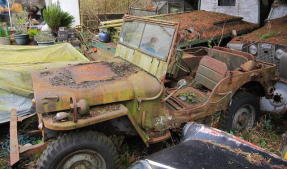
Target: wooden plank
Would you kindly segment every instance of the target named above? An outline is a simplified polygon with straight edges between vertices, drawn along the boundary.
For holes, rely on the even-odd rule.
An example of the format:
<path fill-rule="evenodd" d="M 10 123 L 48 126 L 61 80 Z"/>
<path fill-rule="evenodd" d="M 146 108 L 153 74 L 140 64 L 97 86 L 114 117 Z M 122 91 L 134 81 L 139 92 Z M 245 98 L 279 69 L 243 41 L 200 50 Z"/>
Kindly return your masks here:
<path fill-rule="evenodd" d="M 16 109 L 12 109 L 11 111 L 10 126 L 10 166 L 12 166 L 17 163 L 20 159 L 19 150 L 18 138 L 17 129 L 17 111 Z"/>

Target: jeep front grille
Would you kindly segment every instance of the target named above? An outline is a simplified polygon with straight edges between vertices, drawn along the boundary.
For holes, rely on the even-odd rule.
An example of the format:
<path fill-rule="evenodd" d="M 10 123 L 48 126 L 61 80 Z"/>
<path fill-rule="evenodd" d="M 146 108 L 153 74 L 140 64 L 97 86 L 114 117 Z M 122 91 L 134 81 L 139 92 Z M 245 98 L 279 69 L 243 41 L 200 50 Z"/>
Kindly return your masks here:
<path fill-rule="evenodd" d="M 258 43 L 258 53 L 256 57 L 257 59 L 261 61 L 270 63 L 275 64 L 276 64 L 277 68 L 277 70 L 279 70 L 279 66 L 280 60 L 276 59 L 275 57 L 276 49 L 276 45 L 272 44 L 264 43 Z"/>

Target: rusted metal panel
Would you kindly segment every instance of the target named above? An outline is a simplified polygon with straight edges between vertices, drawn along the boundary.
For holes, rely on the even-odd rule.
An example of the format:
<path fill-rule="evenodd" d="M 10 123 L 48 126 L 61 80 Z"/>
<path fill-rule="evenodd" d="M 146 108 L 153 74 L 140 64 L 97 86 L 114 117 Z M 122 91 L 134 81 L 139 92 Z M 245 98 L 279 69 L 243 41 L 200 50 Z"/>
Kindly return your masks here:
<path fill-rule="evenodd" d="M 159 60 L 154 58 L 151 63 L 151 65 L 149 69 L 149 71 L 151 74 L 156 75 L 159 65 L 160 61 Z"/>
<path fill-rule="evenodd" d="M 258 29 L 250 33 L 243 36 L 239 36 L 235 38 L 230 42 L 233 43 L 243 43 L 260 42 L 271 43 L 275 44 L 279 44 L 287 46 L 287 40 L 286 42 L 287 36 L 287 30 L 286 32 L 287 26 L 287 16 L 281 18 L 270 20 L 266 23 L 264 27 Z"/>
<path fill-rule="evenodd" d="M 17 163 L 20 159 L 19 145 L 18 141 L 17 126 L 17 111 L 16 109 L 12 109 L 11 112 L 10 129 L 10 166 L 12 166 Z"/>
<path fill-rule="evenodd" d="M 82 83 L 88 81 L 102 81 L 109 80 L 112 78 L 117 76 L 110 68 L 103 64 L 90 64 L 86 65 L 80 65 L 76 67 L 72 67 L 70 71 L 71 71 L 71 75 L 76 83 Z"/>
<path fill-rule="evenodd" d="M 139 63 L 138 67 L 139 66 L 146 71 L 149 71 L 150 65 L 151 67 L 151 63 L 153 59 L 153 58 L 149 56 L 139 52 L 137 52 L 134 54 L 140 56 L 139 59 Z"/>
<path fill-rule="evenodd" d="M 142 90 L 146 88 L 145 83 L 155 84 L 156 89 L 159 84 L 158 80 L 146 73 L 141 71 L 131 64 L 122 62 L 117 63 L 115 62 L 94 62 L 96 63 L 81 64 L 59 69 L 54 69 L 33 74 L 33 85 L 35 93 L 36 107 L 37 112 L 49 112 L 69 110 L 70 108 L 70 97 L 75 96 L 78 100 L 83 99 L 87 101 L 88 105 L 96 105 L 116 102 L 130 100 L 136 97 L 154 96 L 150 91 L 155 89 Z M 90 80 L 86 79 L 86 77 L 82 77 L 82 71 L 77 72 L 72 70 L 84 70 L 87 68 L 84 75 L 90 74 Z M 134 85 L 135 81 L 141 82 L 136 89 L 144 92 L 137 92 Z M 105 76 L 101 75 L 101 71 L 105 71 Z M 91 67 L 97 70 L 90 70 Z"/>
<path fill-rule="evenodd" d="M 163 61 L 160 61 L 156 74 L 157 77 L 159 78 L 166 74 L 167 69 L 168 67 L 168 63 Z"/>
<path fill-rule="evenodd" d="M 159 59 L 152 57 L 139 51 L 130 49 L 130 48 L 123 45 L 119 44 L 117 48 L 116 56 L 120 56 L 130 62 L 138 66 L 144 70 L 150 73 L 158 78 L 162 77 L 166 72 L 167 70 L 167 62 L 159 60 Z M 133 52 L 134 50 L 134 54 Z"/>
<path fill-rule="evenodd" d="M 179 33 L 181 37 L 181 39 L 187 42 L 196 41 L 206 39 L 214 39 L 222 37 L 231 36 L 233 30 L 236 30 L 238 34 L 249 32 L 253 30 L 258 27 L 258 25 L 242 21 L 242 18 L 235 16 L 228 15 L 221 13 L 205 11 L 193 11 L 193 12 L 178 14 L 173 14 L 161 16 L 157 17 L 157 19 L 171 21 L 180 23 Z M 222 24 L 216 24 L 220 22 Z"/>
<path fill-rule="evenodd" d="M 30 146 L 21 146 L 20 148 L 20 152 L 21 156 L 29 158 L 30 157 L 38 153 L 39 153 L 43 152 L 46 148 L 48 144 L 48 142 L 44 142 L 46 143 L 42 143 Z"/>
<path fill-rule="evenodd" d="M 90 115 L 85 117 L 86 118 L 80 118 L 76 121 L 78 122 L 70 121 L 58 122 L 54 120 L 53 116 L 44 116 L 43 118 L 44 126 L 52 130 L 71 130 L 83 127 L 92 125 L 97 123 L 116 118 L 127 115 L 128 111 L 128 110 L 125 106 L 121 105 L 113 105 L 112 108 L 107 105 L 108 106 L 103 106 L 95 108 L 90 110 Z"/>

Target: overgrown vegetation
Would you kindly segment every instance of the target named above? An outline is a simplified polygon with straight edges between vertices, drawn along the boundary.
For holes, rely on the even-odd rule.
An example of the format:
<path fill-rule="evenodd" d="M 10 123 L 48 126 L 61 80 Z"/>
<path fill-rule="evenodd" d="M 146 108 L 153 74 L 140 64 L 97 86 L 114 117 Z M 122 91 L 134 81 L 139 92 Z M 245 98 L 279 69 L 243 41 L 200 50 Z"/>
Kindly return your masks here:
<path fill-rule="evenodd" d="M 265 40 L 274 36 L 277 34 L 275 31 L 274 31 L 261 35 L 260 39 L 263 40 Z"/>
<path fill-rule="evenodd" d="M 53 32 L 57 32 L 60 26 L 61 27 L 70 27 L 74 20 L 74 17 L 68 13 L 63 11 L 62 10 L 59 5 L 60 4 L 51 4 L 45 9 L 43 13 L 43 17 L 48 26 L 50 27 Z"/>
<path fill-rule="evenodd" d="M 286 116 L 274 115 L 264 115 L 260 120 L 254 128 L 248 131 L 239 132 L 237 131 L 230 131 L 230 133 L 235 135 L 236 136 L 240 137 L 245 140 L 259 146 L 268 151 L 273 153 L 280 154 L 280 148 L 281 144 L 280 144 L 282 139 L 281 137 L 284 132 L 287 131 L 287 121 Z"/>
<path fill-rule="evenodd" d="M 55 42 L 56 38 L 49 33 L 45 32 L 41 32 L 39 33 L 36 35 L 35 35 L 34 39 L 38 42 Z"/>
<path fill-rule="evenodd" d="M 27 34 L 31 37 L 33 37 L 39 33 L 39 30 L 35 29 L 29 29 L 27 32 Z"/>
<path fill-rule="evenodd" d="M 1 23 L 0 25 L 0 37 L 7 37 L 9 35 L 7 29 L 6 31 L 3 27 Z"/>
<path fill-rule="evenodd" d="M 12 21 L 13 25 L 15 28 L 17 33 L 22 34 L 26 34 L 28 30 L 27 24 L 29 23 L 28 14 L 26 11 L 22 11 L 22 12 L 12 15 Z"/>
<path fill-rule="evenodd" d="M 80 14 L 83 25 L 87 26 L 96 27 L 99 22 L 103 20 L 106 20 L 107 18 L 106 16 L 110 14 L 125 14 L 129 12 L 129 6 L 138 0 L 80 0 L 80 10 L 81 14 Z"/>

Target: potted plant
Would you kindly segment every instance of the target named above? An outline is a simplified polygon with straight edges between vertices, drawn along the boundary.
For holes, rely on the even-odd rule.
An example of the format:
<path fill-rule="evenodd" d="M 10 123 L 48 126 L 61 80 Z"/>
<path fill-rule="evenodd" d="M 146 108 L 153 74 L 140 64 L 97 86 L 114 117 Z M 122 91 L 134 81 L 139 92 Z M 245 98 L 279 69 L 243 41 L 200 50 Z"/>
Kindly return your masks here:
<path fill-rule="evenodd" d="M 0 45 L 10 45 L 10 40 L 8 30 L 6 25 L 4 24 L 1 25 L 0 23 Z"/>
<path fill-rule="evenodd" d="M 68 13 L 63 11 L 62 10 L 59 5 L 60 4 L 50 4 L 43 12 L 43 16 L 44 20 L 49 27 L 50 27 L 52 31 L 56 36 L 57 30 L 58 32 L 59 27 L 70 27 L 71 25 L 74 21 L 74 17 Z"/>
<path fill-rule="evenodd" d="M 16 33 L 12 36 L 14 36 L 15 40 L 18 45 L 25 45 L 29 43 L 29 35 L 27 33 L 28 27 L 27 29 L 28 17 L 28 13 L 24 11 L 20 13 L 18 13 L 13 15 L 12 20 L 14 27 L 15 25 Z"/>
<path fill-rule="evenodd" d="M 34 36 L 34 40 L 37 42 L 38 46 L 46 46 L 53 45 L 55 43 L 55 39 L 56 39 L 53 35 L 47 32 L 42 32 L 38 33 L 38 34 Z"/>

